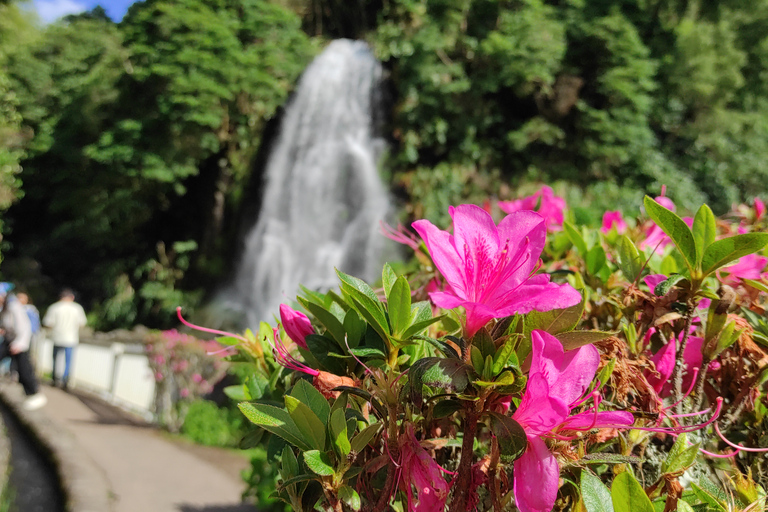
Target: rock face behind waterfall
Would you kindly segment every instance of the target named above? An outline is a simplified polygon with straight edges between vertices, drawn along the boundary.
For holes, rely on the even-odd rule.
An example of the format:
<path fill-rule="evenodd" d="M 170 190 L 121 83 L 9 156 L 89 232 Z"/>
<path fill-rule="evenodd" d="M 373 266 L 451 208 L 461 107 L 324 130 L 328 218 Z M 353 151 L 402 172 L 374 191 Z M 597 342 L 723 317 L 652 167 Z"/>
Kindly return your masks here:
<path fill-rule="evenodd" d="M 280 303 L 294 301 L 301 284 L 311 289 L 328 290 L 337 284 L 334 267 L 363 279 L 374 279 L 382 263 L 381 249 L 386 239 L 378 233 L 379 222 L 384 219 L 389 207 L 388 194 L 378 174 L 377 163 L 385 146 L 384 141 L 375 134 L 372 119 L 378 115 L 382 69 L 364 42 L 336 39 L 303 72 L 294 96 L 286 109 L 278 137 L 274 144 L 265 169 L 262 205 L 255 226 L 247 236 L 244 253 L 230 288 L 223 293 L 218 303 L 241 317 L 249 327 L 256 328 L 260 320 L 270 321 Z"/>

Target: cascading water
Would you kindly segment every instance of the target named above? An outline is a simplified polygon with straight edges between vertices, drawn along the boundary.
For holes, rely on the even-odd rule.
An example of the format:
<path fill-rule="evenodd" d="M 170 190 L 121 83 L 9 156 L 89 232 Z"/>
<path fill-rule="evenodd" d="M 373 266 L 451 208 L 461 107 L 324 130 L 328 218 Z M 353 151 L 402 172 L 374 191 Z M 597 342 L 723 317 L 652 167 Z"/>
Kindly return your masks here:
<path fill-rule="evenodd" d="M 335 40 L 305 69 L 292 100 L 286 109 L 280 132 L 265 169 L 264 197 L 256 224 L 247 237 L 244 252 L 233 283 L 221 298 L 226 309 L 239 313 L 250 327 L 256 327 L 261 319 L 269 321 L 281 302 L 294 301 L 301 284 L 310 289 L 327 290 L 338 284 L 334 267 L 364 279 L 375 279 L 382 262 L 381 253 L 385 238 L 378 233 L 379 222 L 384 219 L 389 208 L 388 194 L 379 177 L 377 163 L 386 143 L 374 133 L 373 116 L 378 110 L 383 70 L 365 43 L 360 41 Z"/>

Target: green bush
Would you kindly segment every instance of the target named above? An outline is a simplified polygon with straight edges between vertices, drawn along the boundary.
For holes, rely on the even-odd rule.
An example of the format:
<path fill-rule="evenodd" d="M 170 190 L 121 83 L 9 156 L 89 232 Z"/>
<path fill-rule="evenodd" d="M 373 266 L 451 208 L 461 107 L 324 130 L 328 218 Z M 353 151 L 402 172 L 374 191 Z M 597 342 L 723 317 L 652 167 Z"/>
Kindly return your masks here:
<path fill-rule="evenodd" d="M 239 443 L 244 431 L 242 414 L 234 410 L 219 407 L 213 402 L 201 399 L 191 403 L 182 427 L 182 434 L 196 443 L 209 446 L 234 447 Z"/>

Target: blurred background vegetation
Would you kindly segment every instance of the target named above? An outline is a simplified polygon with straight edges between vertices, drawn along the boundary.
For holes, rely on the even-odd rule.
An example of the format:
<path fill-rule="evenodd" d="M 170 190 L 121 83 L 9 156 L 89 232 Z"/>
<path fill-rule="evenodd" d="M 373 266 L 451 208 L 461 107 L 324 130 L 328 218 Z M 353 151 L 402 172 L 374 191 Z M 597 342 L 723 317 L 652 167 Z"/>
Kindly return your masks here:
<path fill-rule="evenodd" d="M 58 286 L 77 288 L 98 329 L 125 327 L 138 322 L 161 329 L 175 324 L 175 305 L 194 306 L 225 279 L 239 248 L 238 243 L 258 207 L 261 171 L 283 107 L 302 70 L 330 38 L 365 38 L 389 71 L 390 110 L 386 117 L 386 134 L 393 148 L 381 168 L 398 199 L 403 219 L 423 216 L 445 226 L 448 204 L 512 198 L 543 180 L 568 199 L 578 222 L 596 223 L 605 209 L 625 208 L 636 213 L 643 193 L 658 193 L 663 184 L 680 207 L 691 210 L 705 201 L 721 214 L 733 203 L 765 193 L 768 179 L 768 0 L 398 0 L 148 0 L 134 4 L 118 24 L 100 8 L 43 26 L 23 1 L 0 0 L 0 201 L 3 241 L 2 278 L 22 283 L 41 305 L 53 300 Z"/>

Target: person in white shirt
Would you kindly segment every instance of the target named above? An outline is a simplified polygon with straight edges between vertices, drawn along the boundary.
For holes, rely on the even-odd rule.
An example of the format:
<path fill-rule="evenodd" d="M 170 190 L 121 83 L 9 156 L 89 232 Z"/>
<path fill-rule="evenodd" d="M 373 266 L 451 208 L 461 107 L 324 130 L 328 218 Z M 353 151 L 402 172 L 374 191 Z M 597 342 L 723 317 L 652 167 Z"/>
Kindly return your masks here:
<path fill-rule="evenodd" d="M 12 283 L 1 282 L 0 287 L 0 334 L 3 338 L 0 348 L 0 359 L 9 356 L 16 361 L 19 377 L 19 381 L 22 385 L 27 398 L 23 404 L 24 409 L 33 410 L 46 405 L 47 399 L 40 391 L 34 369 L 29 358 L 29 350 L 32 332 L 30 320 L 23 306 L 14 295 L 9 293 L 13 287 Z"/>
<path fill-rule="evenodd" d="M 67 389 L 73 357 L 74 349 L 79 343 L 79 334 L 80 328 L 85 326 L 87 322 L 85 313 L 81 305 L 76 302 L 73 290 L 66 288 L 60 293 L 60 300 L 49 307 L 43 319 L 43 325 L 50 328 L 50 337 L 53 342 L 53 369 L 52 374 L 55 386 L 57 378 L 57 361 L 59 353 L 63 351 L 65 355 L 65 367 L 60 381 L 62 389 Z"/>

